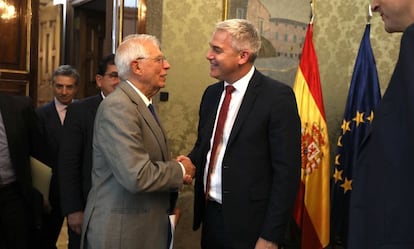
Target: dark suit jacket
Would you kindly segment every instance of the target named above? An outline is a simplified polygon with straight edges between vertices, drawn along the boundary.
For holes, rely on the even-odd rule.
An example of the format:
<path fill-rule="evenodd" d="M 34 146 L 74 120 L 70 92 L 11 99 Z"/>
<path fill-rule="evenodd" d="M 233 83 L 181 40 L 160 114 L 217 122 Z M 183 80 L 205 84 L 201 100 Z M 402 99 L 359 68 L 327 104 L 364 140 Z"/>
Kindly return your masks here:
<path fill-rule="evenodd" d="M 54 100 L 35 110 L 39 118 L 39 122 L 41 130 L 45 143 L 44 147 L 45 148 L 45 154 L 39 159 L 47 165 L 52 168 L 53 173 L 55 173 L 56 169 L 60 141 L 61 141 L 63 127 L 61 123 L 60 119 L 55 106 Z"/>
<path fill-rule="evenodd" d="M 40 140 L 40 135 L 37 123 L 37 118 L 32 105 L 30 98 L 6 95 L 0 94 L 0 108 L 6 132 L 11 161 L 11 162 L 15 171 L 17 182 L 21 190 L 31 212 L 35 228 L 39 228 L 41 224 L 42 200 L 41 194 L 33 188 L 32 183 L 30 161 L 30 155 L 38 157 L 40 152 L 39 152 L 37 144 Z"/>
<path fill-rule="evenodd" d="M 69 106 L 65 117 L 62 141 L 60 145 L 59 164 L 59 175 L 61 203 L 62 211 L 64 215 L 83 210 L 86 204 L 87 196 L 91 187 L 92 148 L 93 131 L 96 112 L 102 99 L 101 94 L 96 95 L 74 103 Z"/>
<path fill-rule="evenodd" d="M 42 146 L 42 155 L 39 159 L 44 163 L 49 166 L 52 170 L 52 175 L 50 183 L 49 198 L 50 203 L 52 207 L 60 209 L 59 185 L 58 182 L 58 172 L 57 167 L 59 148 L 60 144 L 63 133 L 63 126 L 61 122 L 55 106 L 54 99 L 52 101 L 35 110 L 39 118 L 39 122 L 42 136 L 44 143 Z"/>
<path fill-rule="evenodd" d="M 414 248 L 414 232 L 413 228 L 414 214 L 414 198 L 412 180 L 414 173 L 413 155 L 414 147 L 414 23 L 407 28 L 402 37 L 399 58 L 389 85 L 377 110 L 369 133 L 361 146 L 353 178 L 353 187 L 351 199 L 349 231 L 349 249 L 361 249 L 394 248 L 403 249 Z"/>
<path fill-rule="evenodd" d="M 256 70 L 247 89 L 231 132 L 223 160 L 222 171 L 222 187 L 223 215 L 225 225 L 231 228 L 232 247 L 241 249 L 253 248 L 258 238 L 262 237 L 267 240 L 281 243 L 285 233 L 286 225 L 291 215 L 293 205 L 299 184 L 301 165 L 301 127 L 294 94 L 291 88 L 265 76 Z M 195 146 L 189 156 L 196 166 L 194 217 L 193 229 L 198 229 L 202 221 L 205 204 L 203 177 L 207 153 L 208 153 L 220 97 L 224 89 L 224 82 L 219 82 L 207 88 L 202 98 L 199 115 L 198 137 Z"/>

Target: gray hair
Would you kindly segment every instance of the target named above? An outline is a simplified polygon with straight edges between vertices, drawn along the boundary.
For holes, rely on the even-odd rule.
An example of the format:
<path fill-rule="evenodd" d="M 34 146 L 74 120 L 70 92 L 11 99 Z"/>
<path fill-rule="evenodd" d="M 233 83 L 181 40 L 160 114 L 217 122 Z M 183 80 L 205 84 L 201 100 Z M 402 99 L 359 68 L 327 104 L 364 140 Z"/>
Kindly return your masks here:
<path fill-rule="evenodd" d="M 127 79 L 130 73 L 130 63 L 140 57 L 144 58 L 148 57 L 148 52 L 143 44 L 146 42 L 151 42 L 159 48 L 160 48 L 160 43 L 158 39 L 154 36 L 146 34 L 132 34 L 125 37 L 123 42 L 119 46 L 116 51 L 115 56 L 115 63 L 117 67 L 119 76 L 123 79 Z"/>
<path fill-rule="evenodd" d="M 80 77 L 80 76 L 77 70 L 73 67 L 69 65 L 61 65 L 53 72 L 52 79 L 52 84 L 54 84 L 57 76 L 66 76 L 74 79 L 75 81 L 75 85 L 79 85 Z"/>
<path fill-rule="evenodd" d="M 223 21 L 216 24 L 216 31 L 220 31 L 227 32 L 232 38 L 232 47 L 237 51 L 241 51 L 245 49 L 249 50 L 251 54 L 249 61 L 254 62 L 257 57 L 259 51 L 261 46 L 261 39 L 259 34 L 255 26 L 249 21 L 245 19 L 229 19 L 224 21 Z"/>

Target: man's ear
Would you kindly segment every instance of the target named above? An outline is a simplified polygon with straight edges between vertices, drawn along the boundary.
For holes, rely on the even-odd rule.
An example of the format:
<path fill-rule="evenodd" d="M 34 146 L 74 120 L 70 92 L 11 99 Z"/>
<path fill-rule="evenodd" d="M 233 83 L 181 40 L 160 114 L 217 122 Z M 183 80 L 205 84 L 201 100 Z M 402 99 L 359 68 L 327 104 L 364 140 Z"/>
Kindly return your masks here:
<path fill-rule="evenodd" d="M 140 74 L 142 70 L 142 68 L 138 60 L 135 60 L 131 62 L 130 67 L 132 73 L 136 74 Z"/>
<path fill-rule="evenodd" d="M 96 84 L 99 89 L 102 85 L 101 82 L 103 78 L 103 76 L 98 74 L 96 74 L 95 77 Z"/>
<path fill-rule="evenodd" d="M 242 50 L 244 51 L 240 51 L 239 55 L 240 59 L 239 64 L 244 64 L 248 62 L 251 55 L 249 51 L 247 50 Z"/>

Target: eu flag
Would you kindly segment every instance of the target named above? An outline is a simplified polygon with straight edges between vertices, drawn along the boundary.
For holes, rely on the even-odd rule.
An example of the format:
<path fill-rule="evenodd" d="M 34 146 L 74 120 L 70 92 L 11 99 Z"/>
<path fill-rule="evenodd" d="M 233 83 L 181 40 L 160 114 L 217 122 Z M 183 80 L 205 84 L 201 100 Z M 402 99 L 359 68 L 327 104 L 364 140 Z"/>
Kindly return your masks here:
<path fill-rule="evenodd" d="M 367 132 L 374 117 L 374 111 L 380 101 L 381 97 L 376 66 L 370 42 L 370 24 L 367 24 L 365 30 L 358 53 L 350 86 L 340 134 L 337 143 L 337 152 L 335 156 L 333 179 L 331 214 L 332 235 L 333 235 L 332 241 L 337 244 L 346 243 L 347 239 L 348 220 L 350 196 L 352 193 L 352 177 L 358 152 L 359 146 Z"/>

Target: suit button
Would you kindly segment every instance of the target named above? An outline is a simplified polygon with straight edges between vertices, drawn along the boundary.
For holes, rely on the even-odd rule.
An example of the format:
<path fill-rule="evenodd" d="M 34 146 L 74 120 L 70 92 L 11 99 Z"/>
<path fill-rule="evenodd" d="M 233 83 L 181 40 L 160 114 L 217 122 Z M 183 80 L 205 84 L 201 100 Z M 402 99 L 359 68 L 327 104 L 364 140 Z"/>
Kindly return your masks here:
<path fill-rule="evenodd" d="M 223 169 L 226 169 L 231 168 L 229 166 L 225 165 L 223 165 Z"/>

